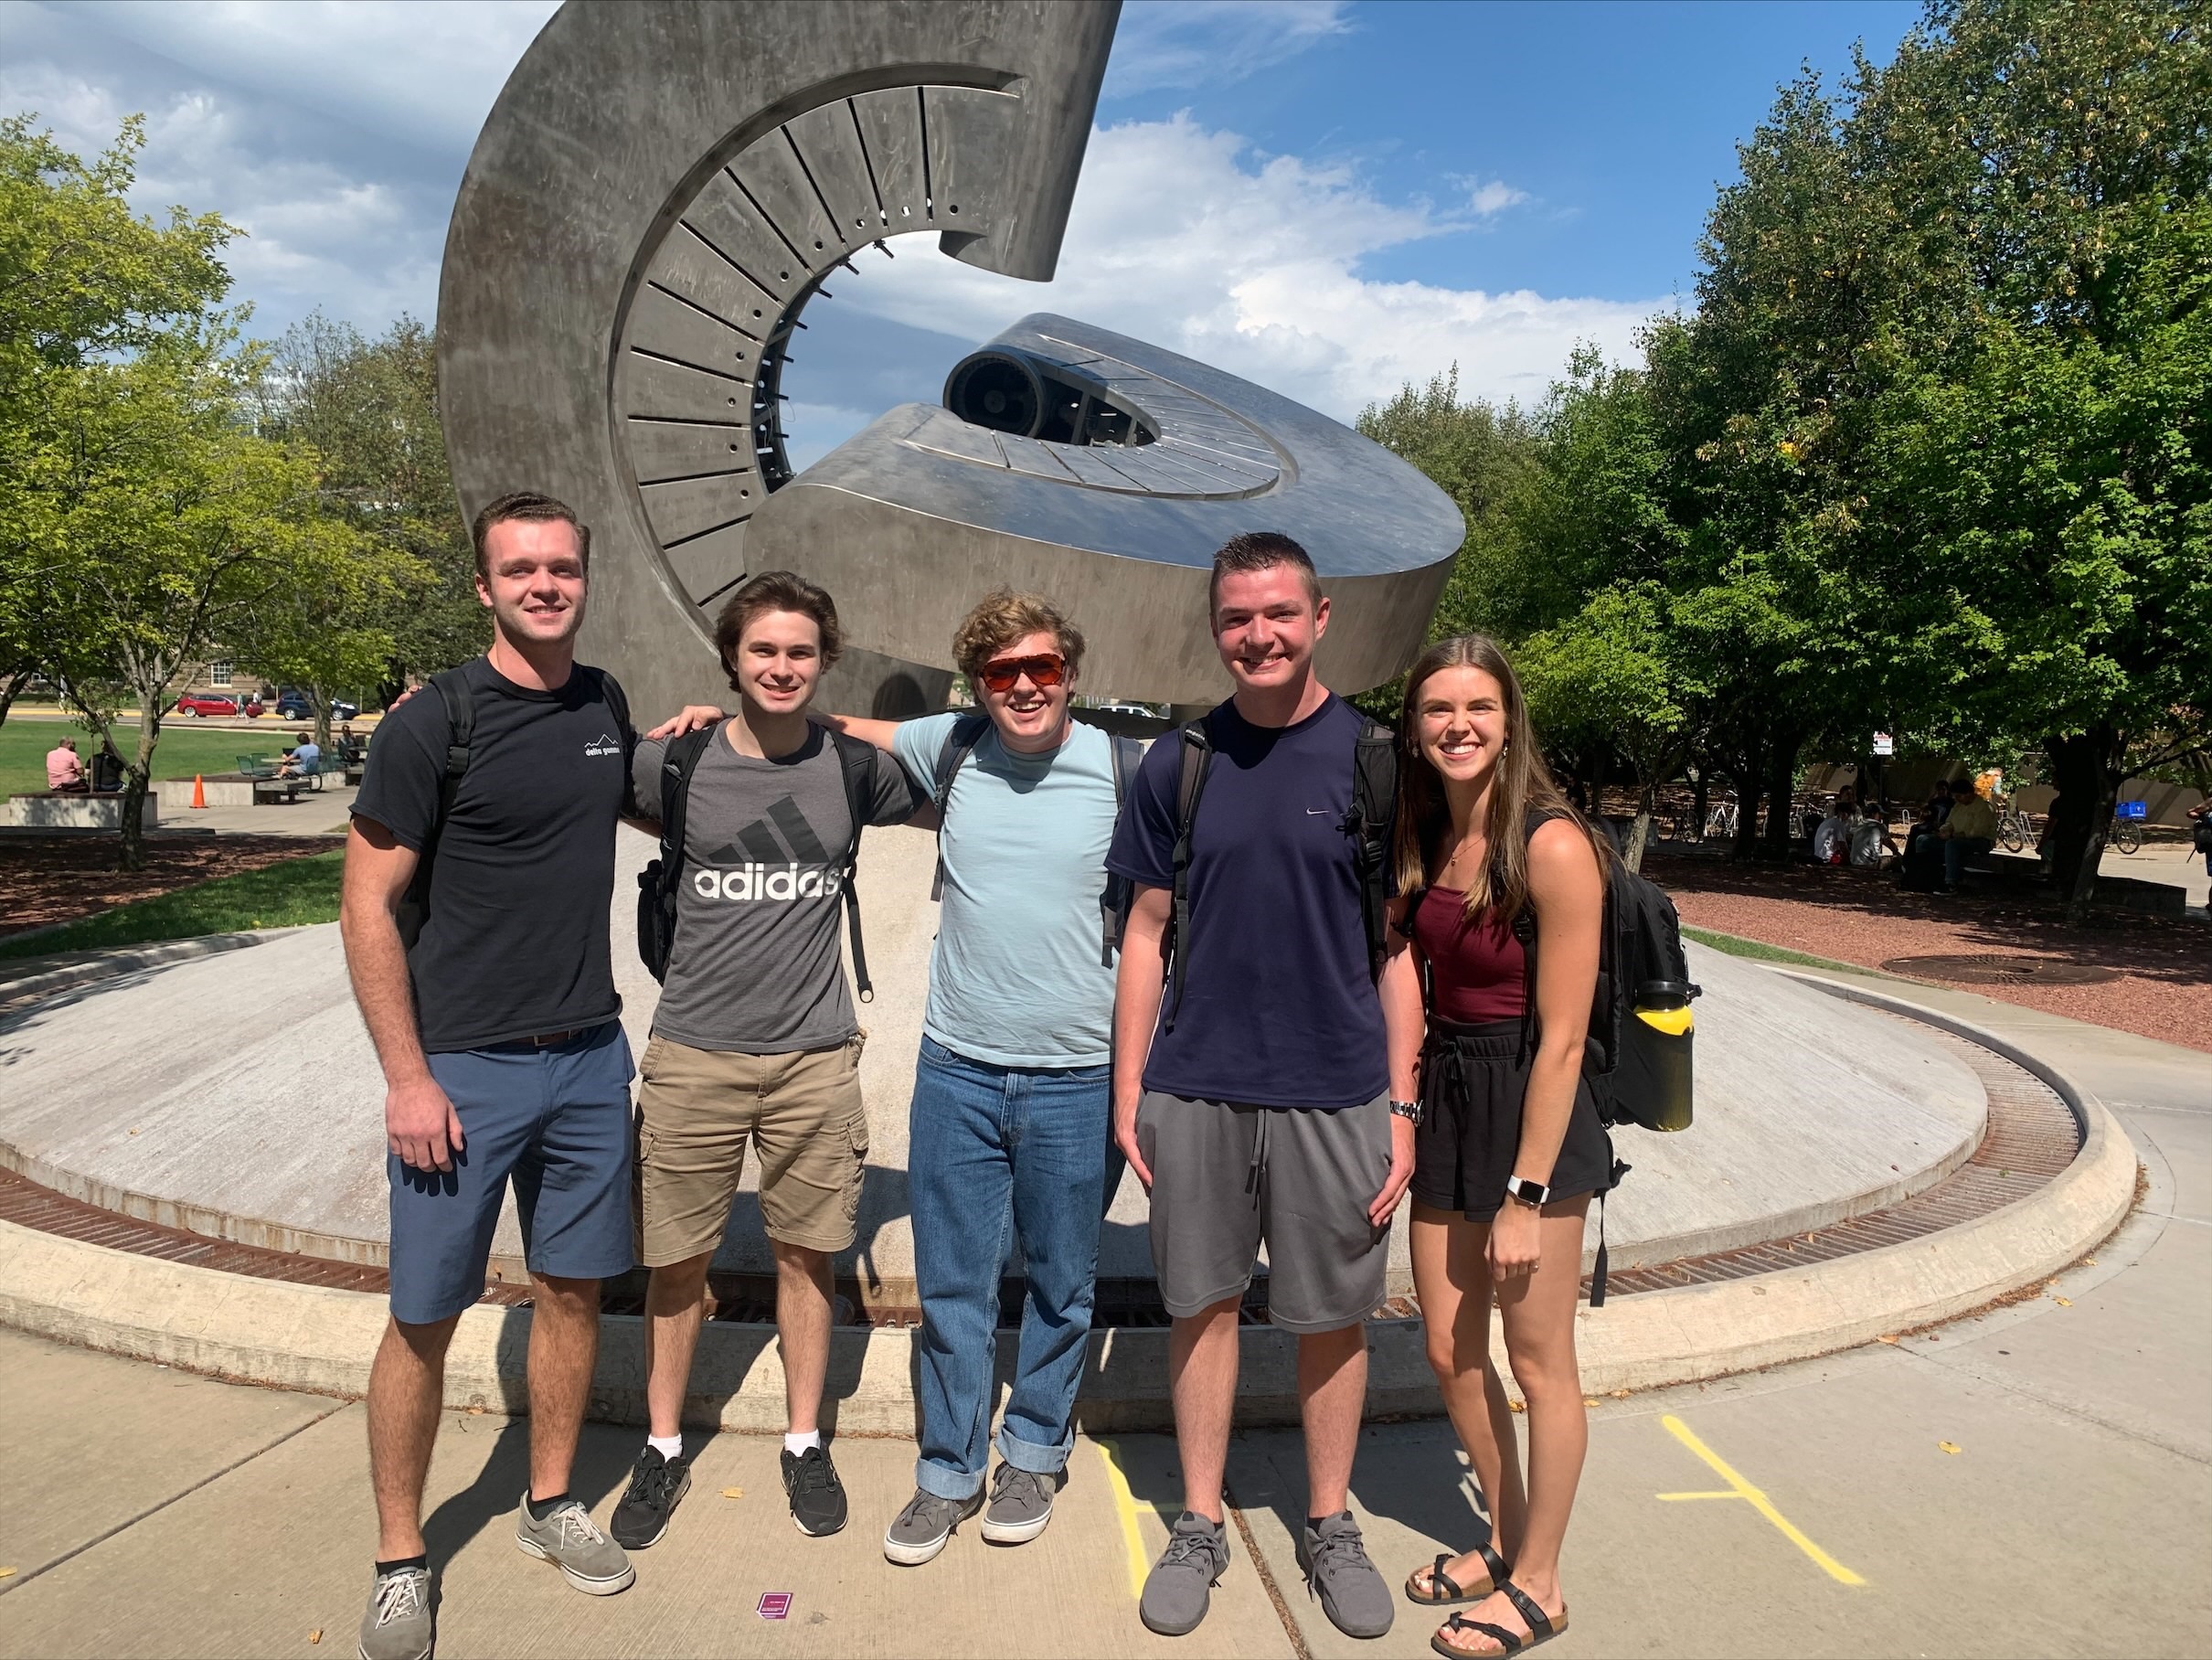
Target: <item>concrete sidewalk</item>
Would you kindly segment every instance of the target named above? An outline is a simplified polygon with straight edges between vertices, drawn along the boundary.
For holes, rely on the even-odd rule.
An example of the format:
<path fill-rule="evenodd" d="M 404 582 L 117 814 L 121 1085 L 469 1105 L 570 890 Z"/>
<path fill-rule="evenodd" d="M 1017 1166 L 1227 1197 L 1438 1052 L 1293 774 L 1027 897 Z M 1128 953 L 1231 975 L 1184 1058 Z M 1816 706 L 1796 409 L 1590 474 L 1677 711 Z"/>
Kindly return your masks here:
<path fill-rule="evenodd" d="M 2212 1095 L 2202 1056 L 1973 996 L 1914 987 L 1910 995 L 1998 1030 L 2079 1076 L 2122 1116 L 2145 1166 L 2145 1202 L 2116 1237 L 2030 1299 L 1900 1341 L 1678 1390 L 1600 1400 L 1565 1570 L 1574 1626 L 1548 1655 L 2212 1655 Z M 1033 1546 L 998 1550 L 964 1533 L 934 1565 L 895 1570 L 879 1556 L 880 1531 L 910 1488 L 911 1443 L 847 1437 L 836 1443 L 854 1519 L 840 1538 L 810 1541 L 787 1526 L 771 1438 L 722 1435 L 703 1449 L 691 1497 L 627 1594 L 581 1598 L 509 1543 L 527 1423 L 456 1414 L 440 1444 L 429 1530 L 442 1577 L 443 1655 L 1423 1655 L 1438 1617 L 1401 1603 L 1394 1632 L 1372 1644 L 1344 1640 L 1306 1596 L 1290 1547 L 1304 1493 L 1295 1434 L 1246 1433 L 1231 1450 L 1232 1561 L 1200 1632 L 1177 1643 L 1152 1638 L 1135 1620 L 1134 1593 L 1178 1496 L 1173 1441 L 1142 1434 L 1078 1444 L 1052 1527 Z M 247 1389 L 0 1333 L 11 1410 L 0 1422 L 0 1655 L 350 1654 L 372 1547 L 360 1407 L 315 1397 Z M 1354 1485 L 1372 1554 L 1389 1580 L 1479 1535 L 1462 1463 L 1442 1423 L 1370 1425 Z M 605 1517 L 636 1445 L 636 1431 L 590 1428 L 575 1484 Z M 769 1590 L 796 1594 L 791 1621 L 767 1623 L 753 1610 Z"/>

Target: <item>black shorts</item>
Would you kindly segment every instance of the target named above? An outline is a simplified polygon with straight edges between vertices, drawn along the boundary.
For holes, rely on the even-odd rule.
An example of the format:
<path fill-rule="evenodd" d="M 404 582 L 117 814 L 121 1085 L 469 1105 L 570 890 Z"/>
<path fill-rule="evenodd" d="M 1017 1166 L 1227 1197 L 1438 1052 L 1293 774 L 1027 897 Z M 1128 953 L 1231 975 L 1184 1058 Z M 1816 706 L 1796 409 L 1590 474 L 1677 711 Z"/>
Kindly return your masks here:
<path fill-rule="evenodd" d="M 1519 1151 L 1524 1098 L 1534 1052 L 1534 1041 L 1518 1019 L 1472 1026 L 1432 1020 L 1422 1059 L 1423 1116 L 1416 1136 L 1416 1164 L 1409 1191 L 1420 1203 L 1487 1222 L 1501 1209 Z M 1555 1199 L 1605 1193 L 1613 1184 L 1613 1155 L 1587 1079 L 1579 1079 L 1568 1128 L 1548 1184 Z"/>

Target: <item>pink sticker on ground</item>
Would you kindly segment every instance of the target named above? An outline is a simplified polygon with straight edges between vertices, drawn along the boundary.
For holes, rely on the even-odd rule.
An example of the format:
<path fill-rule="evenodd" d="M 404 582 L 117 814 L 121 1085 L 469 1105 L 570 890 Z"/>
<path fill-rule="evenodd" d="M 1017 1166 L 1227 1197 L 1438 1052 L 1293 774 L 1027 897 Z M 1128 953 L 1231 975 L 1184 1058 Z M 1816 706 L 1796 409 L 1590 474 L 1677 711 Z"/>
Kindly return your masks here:
<path fill-rule="evenodd" d="M 771 1591 L 760 1594 L 757 1610 L 759 1616 L 765 1620 L 784 1620 L 788 1618 L 793 1600 L 793 1593 L 787 1591 Z"/>

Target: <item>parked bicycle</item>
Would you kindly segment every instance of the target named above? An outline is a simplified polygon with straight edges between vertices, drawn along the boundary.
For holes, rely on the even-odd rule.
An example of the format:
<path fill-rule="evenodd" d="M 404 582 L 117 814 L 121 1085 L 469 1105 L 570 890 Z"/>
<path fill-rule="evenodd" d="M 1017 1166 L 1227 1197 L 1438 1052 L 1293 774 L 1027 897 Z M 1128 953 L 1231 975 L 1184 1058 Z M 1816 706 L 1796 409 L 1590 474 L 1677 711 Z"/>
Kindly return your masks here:
<path fill-rule="evenodd" d="M 2007 805 L 1998 817 L 1997 841 L 2009 852 L 2035 851 L 2038 843 L 2037 835 L 2026 814 L 2015 806 Z"/>

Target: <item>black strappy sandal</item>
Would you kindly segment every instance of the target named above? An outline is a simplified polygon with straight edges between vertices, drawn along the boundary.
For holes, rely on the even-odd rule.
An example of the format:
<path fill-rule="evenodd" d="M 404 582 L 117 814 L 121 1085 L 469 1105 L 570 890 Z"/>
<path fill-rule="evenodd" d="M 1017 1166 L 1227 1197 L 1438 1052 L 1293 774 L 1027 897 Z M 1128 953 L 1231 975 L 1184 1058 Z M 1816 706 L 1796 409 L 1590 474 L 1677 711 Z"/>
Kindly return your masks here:
<path fill-rule="evenodd" d="M 1403 1591 L 1409 1601 L 1420 1606 L 1444 1607 L 1476 1601 L 1491 1594 L 1511 1571 L 1509 1565 L 1485 1542 L 1473 1548 L 1484 1561 L 1490 1576 L 1479 1588 L 1463 1590 L 1443 1570 L 1452 1555 L 1440 1552 L 1431 1567 L 1429 1591 L 1425 1595 L 1419 1587 L 1418 1570 L 1406 1580 Z"/>
<path fill-rule="evenodd" d="M 1444 1630 L 1478 1632 L 1501 1645 L 1498 1654 L 1508 1656 L 1519 1655 L 1567 1631 L 1569 1623 L 1566 1608 L 1555 1623 L 1536 1601 L 1506 1578 L 1500 1577 L 1494 1589 L 1506 1596 L 1527 1624 L 1530 1633 L 1524 1637 L 1491 1623 L 1472 1620 L 1462 1614 L 1453 1614 L 1431 1639 L 1431 1648 L 1450 1660 L 1488 1660 L 1474 1651 L 1453 1645 L 1444 1640 Z"/>

